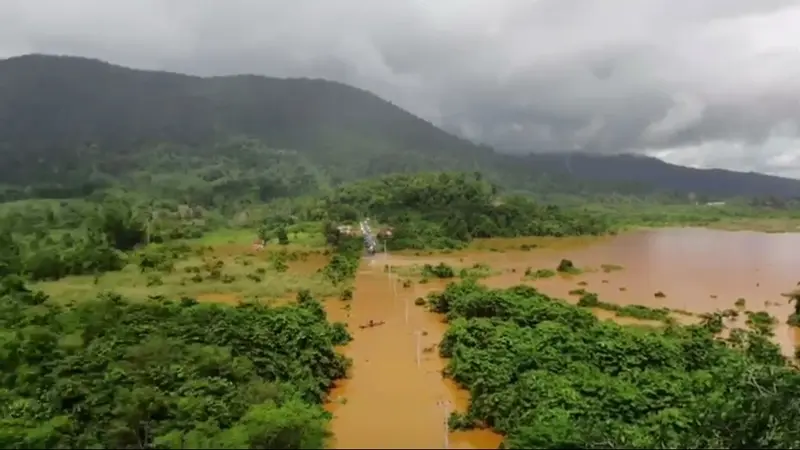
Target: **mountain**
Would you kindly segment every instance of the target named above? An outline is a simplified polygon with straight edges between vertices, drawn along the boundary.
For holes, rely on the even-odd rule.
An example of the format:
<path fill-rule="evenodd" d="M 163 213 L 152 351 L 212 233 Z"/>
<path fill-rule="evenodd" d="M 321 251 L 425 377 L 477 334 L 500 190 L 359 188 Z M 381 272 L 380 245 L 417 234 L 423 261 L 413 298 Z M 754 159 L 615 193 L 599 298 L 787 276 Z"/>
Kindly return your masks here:
<path fill-rule="evenodd" d="M 639 155 L 624 154 L 620 155 L 602 155 L 575 153 L 569 155 L 546 153 L 527 155 L 529 163 L 549 172 L 556 173 L 560 171 L 581 179 L 599 182 L 624 181 L 632 183 L 648 184 L 667 191 L 688 192 L 719 198 L 739 196 L 759 196 L 796 197 L 800 192 L 800 180 L 775 176 L 752 172 L 740 172 L 718 169 L 699 169 L 670 164 L 656 158 Z"/>
<path fill-rule="evenodd" d="M 135 70 L 84 58 L 29 55 L 0 61 L 0 179 L 7 185 L 47 185 L 54 191 L 83 182 L 82 191 L 89 191 L 111 179 L 119 181 L 134 172 L 159 171 L 187 162 L 192 170 L 199 170 L 197 158 L 216 165 L 224 157 L 225 169 L 247 170 L 262 161 L 253 155 L 263 155 L 267 149 L 284 149 L 279 159 L 293 158 L 336 181 L 394 172 L 449 169 L 474 171 L 479 169 L 509 179 L 521 187 L 531 179 L 528 169 L 518 167 L 518 161 L 451 135 L 366 91 L 324 80 L 239 76 L 203 78 L 171 73 Z M 238 140 L 243 137 L 251 140 L 243 153 Z"/>
<path fill-rule="evenodd" d="M 761 195 L 800 195 L 800 182 L 762 175 L 720 171 L 708 172 L 633 158 L 572 157 L 571 171 L 566 169 L 562 156 L 544 155 L 517 156 L 499 153 L 448 133 L 369 92 L 335 82 L 316 79 L 284 79 L 248 75 L 204 78 L 173 73 L 130 69 L 91 59 L 59 56 L 29 55 L 0 60 L 0 185 L 0 200 L 32 196 L 58 197 L 84 195 L 113 186 L 147 189 L 163 195 L 206 199 L 229 197 L 235 192 L 247 192 L 255 201 L 299 193 L 332 183 L 390 173 L 438 170 L 479 171 L 488 179 L 511 189 L 539 192 L 589 193 L 605 192 L 648 193 L 664 190 L 694 191 L 716 196 Z"/>

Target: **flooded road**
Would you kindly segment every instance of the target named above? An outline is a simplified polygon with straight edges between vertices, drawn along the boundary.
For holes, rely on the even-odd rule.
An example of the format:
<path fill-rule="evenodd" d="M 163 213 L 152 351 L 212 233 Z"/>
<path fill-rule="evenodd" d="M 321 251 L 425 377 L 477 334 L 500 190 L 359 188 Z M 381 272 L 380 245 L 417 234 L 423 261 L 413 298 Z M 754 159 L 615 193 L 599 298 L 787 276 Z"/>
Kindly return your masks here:
<path fill-rule="evenodd" d="M 439 358 L 437 346 L 447 326 L 441 318 L 412 303 L 416 298 L 444 288 L 446 282 L 434 282 L 403 289 L 399 278 L 384 272 L 384 261 L 378 256 L 372 265 L 364 262 L 357 278 L 354 297 L 348 308 L 329 309 L 330 320 L 346 320 L 355 339 L 345 348 L 345 353 L 354 360 L 350 379 L 343 381 L 331 394 L 332 403 L 328 409 L 335 414 L 332 425 L 335 436 L 335 448 L 445 448 L 446 440 L 450 448 L 497 448 L 502 438 L 486 430 L 447 433 L 446 420 L 453 408 L 466 409 L 468 396 L 442 377 L 443 360 Z M 370 320 L 385 324 L 362 329 Z M 332 302 L 341 306 L 344 302 Z"/>
<path fill-rule="evenodd" d="M 403 288 L 401 276 L 384 273 L 384 264 L 399 266 L 439 262 L 464 267 L 477 263 L 487 264 L 499 273 L 482 281 L 495 288 L 524 283 L 533 285 L 550 295 L 569 299 L 568 292 L 579 287 L 598 293 L 601 300 L 612 303 L 665 307 L 700 313 L 732 308 L 737 299 L 744 297 L 748 311 L 766 310 L 778 318 L 776 337 L 786 354 L 792 354 L 800 339 L 800 332 L 783 324 L 793 308 L 781 294 L 795 288 L 800 278 L 800 234 L 771 234 L 690 229 L 664 229 L 642 231 L 603 239 L 485 241 L 479 244 L 484 250 L 471 250 L 431 256 L 381 255 L 363 262 L 356 280 L 354 299 L 350 302 L 328 301 L 330 319 L 347 321 L 354 339 L 344 350 L 353 360 L 351 378 L 342 382 L 331 394 L 332 429 L 336 448 L 497 448 L 502 438 L 486 430 L 446 433 L 446 408 L 465 410 L 468 397 L 440 375 L 444 365 L 436 348 L 446 327 L 439 317 L 414 304 L 414 299 L 444 287 L 446 281 L 438 280 Z M 567 278 L 558 276 L 534 281 L 523 281 L 525 269 L 555 268 L 562 258 L 571 259 L 578 268 L 588 269 L 585 273 Z M 624 269 L 607 272 L 600 269 L 603 264 L 618 264 Z M 519 250 L 520 245 L 533 243 L 542 245 L 529 251 Z M 385 324 L 362 329 L 371 320 Z M 600 311 L 601 317 L 613 317 L 606 311 Z M 665 296 L 658 299 L 654 294 L 660 290 Z"/>

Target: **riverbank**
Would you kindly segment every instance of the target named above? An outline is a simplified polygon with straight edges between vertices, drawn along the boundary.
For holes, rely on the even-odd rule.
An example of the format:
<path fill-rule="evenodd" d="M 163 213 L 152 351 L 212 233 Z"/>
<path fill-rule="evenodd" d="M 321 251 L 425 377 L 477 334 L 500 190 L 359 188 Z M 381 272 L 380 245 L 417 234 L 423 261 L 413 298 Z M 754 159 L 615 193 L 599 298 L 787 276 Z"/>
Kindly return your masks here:
<path fill-rule="evenodd" d="M 796 218 L 771 218 L 741 217 L 721 220 L 703 221 L 687 221 L 670 223 L 627 225 L 618 229 L 617 234 L 621 233 L 640 230 L 654 230 L 668 228 L 703 228 L 712 230 L 733 231 L 748 231 L 768 233 L 800 233 L 800 219 Z"/>
<path fill-rule="evenodd" d="M 586 209 L 605 218 L 620 232 L 633 229 L 651 229 L 681 227 L 688 227 L 743 231 L 782 232 L 793 232 L 800 231 L 800 211 L 791 209 L 761 208 L 739 205 L 687 205 L 683 204 L 667 205 L 652 205 L 647 203 L 627 205 L 587 205 Z"/>

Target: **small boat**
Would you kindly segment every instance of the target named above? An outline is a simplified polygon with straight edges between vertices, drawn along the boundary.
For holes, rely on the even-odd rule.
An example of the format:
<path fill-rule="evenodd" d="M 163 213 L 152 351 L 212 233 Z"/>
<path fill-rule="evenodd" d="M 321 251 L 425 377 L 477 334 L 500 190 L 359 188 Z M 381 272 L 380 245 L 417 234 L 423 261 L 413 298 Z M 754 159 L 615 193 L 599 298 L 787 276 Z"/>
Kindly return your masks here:
<path fill-rule="evenodd" d="M 359 325 L 359 328 L 362 329 L 372 328 L 378 326 L 384 325 L 386 321 L 381 321 L 377 322 L 370 320 L 367 324 L 363 325 Z"/>

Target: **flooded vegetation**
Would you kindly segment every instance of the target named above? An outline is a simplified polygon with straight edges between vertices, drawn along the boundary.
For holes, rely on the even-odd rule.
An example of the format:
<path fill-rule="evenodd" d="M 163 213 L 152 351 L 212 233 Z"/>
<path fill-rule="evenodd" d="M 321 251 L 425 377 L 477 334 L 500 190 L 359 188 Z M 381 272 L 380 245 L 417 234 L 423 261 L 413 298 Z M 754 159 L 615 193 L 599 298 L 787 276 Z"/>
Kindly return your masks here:
<path fill-rule="evenodd" d="M 498 203 L 495 190 L 475 175 L 440 175 L 417 177 L 400 176 L 381 181 L 381 196 L 375 198 L 372 183 L 343 188 L 324 198 L 290 205 L 254 231 L 218 233 L 200 239 L 147 241 L 147 226 L 127 207 L 112 209 L 85 230 L 40 242 L 6 233 L 2 304 L 9 322 L 2 346 L 9 361 L 5 404 L 7 447 L 134 446 L 144 441 L 151 447 L 390 448 L 549 448 L 613 446 L 792 447 L 795 400 L 795 375 L 786 357 L 794 356 L 798 316 L 796 235 L 681 229 L 641 230 L 614 235 L 612 222 L 583 211 L 536 204 L 522 197 Z M 371 208 L 380 213 L 375 228 L 384 232 L 380 248 L 344 224 Z M 759 431 L 749 425 L 751 416 L 762 422 L 764 411 L 747 412 L 748 404 L 772 405 L 789 419 Z M 731 418 L 741 437 L 719 430 L 720 410 Z M 84 239 L 69 255 L 49 258 L 77 239 Z M 389 250 L 365 258 L 365 248 Z M 740 385 L 744 374 L 760 386 Z M 43 405 L 39 392 L 54 400 Z M 103 402 L 85 393 L 101 392 Z M 145 416 L 147 426 L 131 422 Z"/>
<path fill-rule="evenodd" d="M 504 438 L 509 448 L 554 447 L 561 445 L 594 445 L 587 432 L 610 406 L 600 403 L 581 414 L 565 409 L 537 411 L 534 405 L 565 402 L 552 395 L 563 395 L 563 389 L 587 389 L 586 380 L 607 388 L 605 402 L 619 401 L 611 393 L 622 388 L 644 392 L 653 384 L 671 380 L 671 389 L 686 390 L 670 373 L 690 379 L 708 371 L 712 360 L 690 362 L 674 355 L 645 367 L 640 360 L 657 355 L 654 345 L 675 352 L 675 345 L 708 345 L 726 359 L 743 349 L 773 364 L 783 365 L 780 353 L 791 357 L 798 342 L 798 331 L 785 324 L 795 307 L 780 294 L 797 283 L 792 269 L 800 261 L 786 249 L 800 243 L 800 236 L 688 229 L 667 229 L 636 232 L 587 242 L 530 240 L 479 241 L 469 249 L 430 255 L 378 255 L 362 262 L 356 277 L 353 303 L 328 302 L 329 314 L 347 321 L 355 339 L 343 349 L 353 361 L 350 377 L 337 385 L 329 405 L 336 448 L 442 448 L 446 441 L 451 448 L 496 448 Z M 626 417 L 653 424 L 669 407 L 687 416 L 709 412 L 691 409 L 691 396 L 712 394 L 693 390 L 644 416 L 632 403 L 607 432 L 649 448 L 658 445 L 728 445 L 721 434 L 712 431 L 662 435 L 647 426 L 628 423 Z M 616 375 L 599 359 L 604 352 L 587 346 L 582 354 L 596 356 L 565 366 L 561 356 L 529 373 L 518 365 L 525 362 L 504 357 L 499 342 L 506 340 L 547 353 L 527 356 L 545 364 L 548 355 L 565 355 L 552 341 L 580 322 L 580 333 L 604 335 L 627 348 L 625 357 L 614 356 Z M 488 267 L 489 277 L 458 276 L 456 267 Z M 755 248 L 784 250 L 759 252 L 760 268 L 747 258 Z M 523 388 L 526 402 L 502 405 Z M 639 381 L 624 374 L 643 371 L 657 377 Z M 486 328 L 490 317 L 504 317 L 496 332 Z M 445 438 L 443 419 L 446 404 L 455 413 L 448 417 L 448 434 Z M 541 423 L 521 425 L 519 417 L 539 416 Z M 356 328 L 369 320 L 382 323 L 380 327 Z M 542 429 L 560 430 L 558 436 L 540 435 Z M 482 393 L 472 397 L 458 386 Z M 390 407 L 392 415 L 374 414 Z M 564 378 L 564 374 L 578 369 L 577 375 Z M 650 405 L 655 400 L 642 397 L 640 401 Z M 573 339 L 590 343 L 578 333 Z M 741 395 L 757 395 L 750 389 Z M 717 376 L 735 376 L 732 371 Z"/>
<path fill-rule="evenodd" d="M 292 410 L 298 421 L 287 425 L 317 430 L 309 436 L 292 435 L 289 446 L 324 443 L 335 448 L 497 448 L 503 441 L 507 448 L 593 447 L 609 441 L 616 446 L 767 446 L 757 439 L 734 442 L 715 425 L 718 411 L 741 414 L 735 407 L 710 402 L 724 389 L 736 389 L 735 403 L 770 402 L 791 411 L 793 396 L 774 398 L 738 381 L 746 371 L 767 387 L 791 382 L 796 375 L 784 357 L 793 357 L 798 342 L 797 301 L 797 235 L 664 228 L 601 237 L 498 239 L 477 240 L 465 248 L 440 251 L 386 253 L 365 258 L 359 238 L 330 239 L 328 250 L 267 246 L 261 250 L 207 247 L 151 246 L 134 254 L 128 267 L 96 277 L 71 277 L 35 284 L 64 303 L 74 296 L 115 288 L 133 302 L 110 297 L 97 305 L 127 311 L 140 302 L 147 311 L 160 304 L 180 322 L 184 308 L 215 308 L 218 303 L 269 316 L 275 305 L 290 304 L 285 316 L 309 314 L 331 326 L 308 322 L 343 356 L 310 367 L 328 373 L 305 403 L 274 403 L 270 415 Z M 780 423 L 770 431 L 792 440 L 795 432 Z M 306 351 L 306 359 L 332 351 L 320 344 Z M 245 422 L 256 420 L 243 403 L 238 412 Z M 207 442 L 226 442 L 216 431 L 204 436 Z M 210 341 L 206 344 L 238 348 L 234 341 Z M 741 420 L 742 431 L 760 436 Z M 104 435 L 78 437 L 108 442 Z M 676 420 L 696 425 L 675 429 Z M 322 398 L 331 421 L 318 407 Z M 190 344 L 177 340 L 169 345 L 176 348 Z M 164 297 L 184 298 L 175 304 Z"/>
<path fill-rule="evenodd" d="M 445 314 L 450 325 L 440 345 L 440 355 L 450 358 L 445 373 L 473 394 L 467 412 L 451 415 L 450 427 L 467 429 L 488 426 L 505 435 L 506 448 L 594 448 L 600 446 L 643 448 L 732 448 L 744 443 L 756 447 L 762 439 L 751 434 L 765 432 L 761 425 L 737 424 L 747 436 L 727 435 L 730 425 L 728 415 L 736 412 L 729 401 L 767 401 L 789 406 L 797 401 L 784 395 L 793 391 L 765 392 L 759 383 L 796 383 L 800 376 L 780 355 L 778 348 L 768 340 L 768 328 L 760 322 L 752 326 L 752 331 L 738 330 L 725 340 L 716 338 L 722 327 L 718 316 L 711 316 L 696 326 L 673 326 L 661 329 L 624 326 L 599 320 L 590 312 L 539 293 L 535 288 L 523 285 L 507 289 L 490 289 L 471 282 L 449 285 L 444 292 L 428 296 L 433 310 Z M 773 423 L 769 431 L 792 443 L 797 432 L 793 423 Z M 747 386 L 746 373 L 753 377 L 756 386 Z M 731 381 L 739 379 L 735 390 L 730 391 Z M 772 370 L 761 373 L 755 372 L 766 366 Z M 753 413 L 768 416 L 768 410 Z"/>

